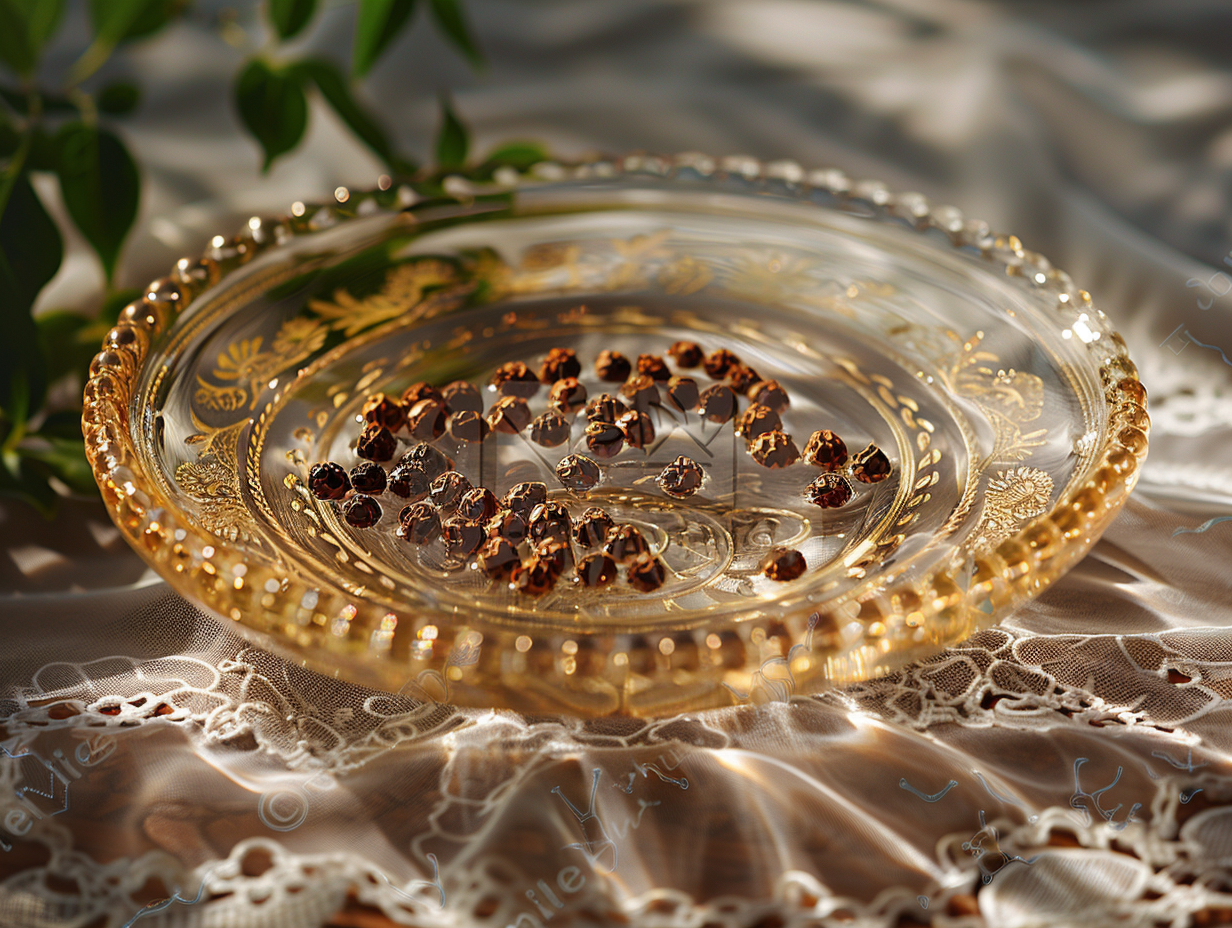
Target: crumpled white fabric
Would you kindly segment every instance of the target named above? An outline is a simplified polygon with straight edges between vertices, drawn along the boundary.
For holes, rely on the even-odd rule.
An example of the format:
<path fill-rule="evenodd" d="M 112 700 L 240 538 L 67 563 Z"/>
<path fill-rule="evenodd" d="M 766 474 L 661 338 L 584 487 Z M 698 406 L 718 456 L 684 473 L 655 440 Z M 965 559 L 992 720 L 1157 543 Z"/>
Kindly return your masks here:
<path fill-rule="evenodd" d="M 557 925 L 561 924 L 959 926 L 1232 924 L 1232 595 L 1231 336 L 1229 170 L 1232 166 L 1232 13 L 1199 0 L 1039 7 L 957 0 L 855 4 L 790 0 L 489 1 L 468 4 L 492 67 L 471 77 L 421 22 L 376 69 L 369 92 L 408 147 L 426 153 L 440 75 L 447 75 L 482 144 L 513 136 L 545 138 L 566 156 L 589 149 L 742 152 L 881 178 L 1012 231 L 1090 289 L 1124 334 L 1151 395 L 1152 447 L 1138 490 L 1101 542 L 1069 576 L 995 629 L 886 679 L 784 702 L 778 689 L 746 707 L 676 719 L 579 721 L 418 704 L 307 673 L 230 635 L 146 572 L 96 506 L 74 501 L 52 524 L 5 504 L 0 612 L 0 924 L 11 926 Z M 374 180 L 378 166 L 318 108 L 304 150 L 263 177 L 224 100 L 239 55 L 210 34 L 213 6 L 200 3 L 190 22 L 110 66 L 140 76 L 148 97 L 126 132 L 146 168 L 143 218 L 126 254 L 131 282 L 141 283 L 248 215 Z M 70 304 L 98 282 L 90 257 L 75 249 L 44 305 Z M 332 6 L 306 44 L 342 55 L 352 10 Z M 51 59 L 60 68 L 86 27 L 74 19 Z"/>

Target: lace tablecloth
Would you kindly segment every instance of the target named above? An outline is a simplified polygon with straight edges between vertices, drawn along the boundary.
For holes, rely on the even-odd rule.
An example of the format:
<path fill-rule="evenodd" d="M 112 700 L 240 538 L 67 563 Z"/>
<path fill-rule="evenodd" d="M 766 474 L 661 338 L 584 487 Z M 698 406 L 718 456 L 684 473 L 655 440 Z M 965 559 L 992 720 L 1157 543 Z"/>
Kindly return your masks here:
<path fill-rule="evenodd" d="M 716 925 L 1203 925 L 1232 923 L 1232 524 L 1232 421 L 1228 190 L 1232 190 L 1232 12 L 1224 5 L 1173 0 L 1151 4 L 814 3 L 801 0 L 518 2 L 471 3 L 491 69 L 472 77 L 420 25 L 375 71 L 372 94 L 411 147 L 432 131 L 436 82 L 448 75 L 481 143 L 516 136 L 544 138 L 561 152 L 699 149 L 834 166 L 949 202 L 1019 236 L 1093 291 L 1123 332 L 1151 395 L 1152 449 L 1135 495 L 1095 550 L 1062 582 L 997 628 L 890 678 L 806 698 L 769 687 L 743 708 L 656 721 L 549 718 L 421 704 L 309 674 L 244 644 L 147 575 L 94 504 L 70 502 L 52 524 L 6 503 L 0 577 L 0 924 L 7 926 L 239 925 Z M 150 95 L 128 134 L 147 168 L 143 226 L 128 250 L 131 281 L 139 284 L 247 215 L 372 179 L 378 169 L 325 112 L 316 110 L 306 149 L 263 178 L 224 101 L 237 58 L 209 33 L 209 4 L 191 22 L 116 64 L 142 76 Z M 95 284 L 88 256 L 77 253 L 46 302 L 68 303 Z M 310 43 L 345 48 L 351 11 L 332 7 Z"/>

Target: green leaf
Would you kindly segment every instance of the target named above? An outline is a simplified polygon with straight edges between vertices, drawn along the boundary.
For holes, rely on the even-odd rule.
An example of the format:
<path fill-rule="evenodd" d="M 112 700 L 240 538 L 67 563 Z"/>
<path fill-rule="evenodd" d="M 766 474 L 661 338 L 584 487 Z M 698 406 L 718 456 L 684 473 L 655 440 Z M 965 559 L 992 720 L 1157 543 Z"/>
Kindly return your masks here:
<path fill-rule="evenodd" d="M 58 496 L 48 482 L 49 468 L 41 462 L 29 459 L 12 452 L 5 452 L 0 460 L 0 494 L 21 499 L 28 503 L 48 518 L 54 513 L 58 500 Z"/>
<path fill-rule="evenodd" d="M 489 152 L 475 172 L 478 179 L 488 179 L 500 167 L 511 167 L 520 172 L 528 169 L 535 164 L 549 159 L 549 154 L 545 147 L 539 143 L 528 141 L 506 143 Z"/>
<path fill-rule="evenodd" d="M 416 0 L 360 0 L 352 54 L 352 73 L 355 78 L 365 76 L 386 48 L 394 39 L 413 13 Z"/>
<path fill-rule="evenodd" d="M 48 383 L 53 383 L 70 372 L 84 371 L 99 348 L 100 338 L 84 339 L 83 332 L 91 327 L 91 320 L 79 314 L 66 311 L 39 313 L 35 320 L 38 331 L 38 341 L 44 356 Z"/>
<path fill-rule="evenodd" d="M 126 82 L 120 82 L 111 84 L 102 89 L 95 100 L 99 111 L 113 115 L 125 115 L 135 110 L 139 104 L 141 95 L 139 87 L 134 84 Z"/>
<path fill-rule="evenodd" d="M 50 93 L 40 92 L 39 97 L 41 107 L 44 113 L 77 112 L 77 108 L 68 98 Z M 30 99 L 27 93 L 10 88 L 0 87 L 0 97 L 16 112 L 22 115 L 28 115 Z"/>
<path fill-rule="evenodd" d="M 15 450 L 24 459 L 23 464 L 30 464 L 33 471 L 57 477 L 71 489 L 77 492 L 93 493 L 98 489 L 84 451 L 83 440 L 79 437 L 75 439 L 45 438 L 47 447 L 20 446 Z M 78 423 L 81 416 L 77 415 Z"/>
<path fill-rule="evenodd" d="M 27 24 L 27 33 L 30 46 L 36 57 L 55 32 L 62 16 L 64 5 L 63 0 L 10 0 L 21 13 Z"/>
<path fill-rule="evenodd" d="M 412 173 L 415 166 L 396 155 L 384 130 L 368 111 L 358 104 L 340 71 L 333 63 L 320 59 L 308 59 L 292 65 L 290 69 L 304 81 L 313 83 L 336 113 L 347 125 L 385 164 L 397 173 Z"/>
<path fill-rule="evenodd" d="M 108 328 L 112 327 L 118 319 L 120 313 L 126 305 L 134 301 L 140 297 L 142 292 L 140 288 L 123 288 L 109 292 L 106 296 L 98 318 Z M 103 338 L 100 334 L 98 342 Z"/>
<path fill-rule="evenodd" d="M 454 112 L 448 97 L 442 96 L 440 100 L 441 116 L 441 124 L 437 134 L 435 147 L 437 164 L 440 168 L 448 169 L 461 167 L 465 162 L 469 147 L 469 132 Z"/>
<path fill-rule="evenodd" d="M 0 158 L 9 158 L 20 148 L 21 136 L 4 114 L 0 111 Z"/>
<path fill-rule="evenodd" d="M 40 426 L 37 435 L 50 439 L 60 439 L 83 444 L 82 421 L 82 414 L 80 409 L 66 409 L 54 412 L 47 415 Z"/>
<path fill-rule="evenodd" d="M 301 84 L 293 74 L 273 70 L 264 62 L 253 59 L 241 73 L 235 87 L 236 103 L 245 126 L 261 145 L 265 155 L 263 170 L 267 172 L 275 159 L 295 147 L 303 136 L 307 121 L 307 104 Z"/>
<path fill-rule="evenodd" d="M 107 130 L 77 122 L 64 125 L 55 136 L 62 198 L 72 219 L 102 261 L 107 280 L 112 279 L 121 247 L 137 215 L 140 193 L 140 177 L 135 163 L 121 140 Z"/>
<path fill-rule="evenodd" d="M 187 4 L 182 0 L 89 0 L 89 15 L 97 39 L 106 45 L 113 46 L 122 42 L 146 37 L 165 27 Z"/>
<path fill-rule="evenodd" d="M 56 171 L 58 163 L 58 147 L 55 139 L 41 126 L 36 126 L 33 130 L 30 147 L 25 160 L 25 167 L 28 172 L 39 171 Z"/>
<path fill-rule="evenodd" d="M 19 75 L 25 75 L 33 71 L 36 61 L 34 50 L 31 48 L 26 20 L 18 6 L 16 0 L 0 0 L 0 59 Z"/>
<path fill-rule="evenodd" d="M 467 59 L 473 67 L 477 68 L 483 65 L 483 56 L 472 38 L 460 0 L 431 0 L 430 8 L 438 28 Z"/>
<path fill-rule="evenodd" d="M 290 39 L 302 30 L 314 15 L 317 0 L 269 0 L 268 5 L 269 17 L 282 40 Z"/>

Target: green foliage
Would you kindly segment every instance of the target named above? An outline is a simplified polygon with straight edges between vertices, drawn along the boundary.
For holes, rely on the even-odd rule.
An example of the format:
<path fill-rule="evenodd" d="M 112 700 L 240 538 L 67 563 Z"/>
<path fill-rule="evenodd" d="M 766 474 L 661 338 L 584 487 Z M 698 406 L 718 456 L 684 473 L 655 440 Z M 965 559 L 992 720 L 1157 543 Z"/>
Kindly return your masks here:
<path fill-rule="evenodd" d="M 77 392 L 105 332 L 140 291 L 113 287 L 120 258 L 140 208 L 141 177 L 137 162 L 107 120 L 130 114 L 141 104 L 142 88 L 130 80 L 94 85 L 90 79 L 124 44 L 152 38 L 185 13 L 191 0 L 85 0 L 93 37 L 66 74 L 44 87 L 40 58 L 63 20 L 65 0 L 0 0 L 0 323 L 6 336 L 0 340 L 0 494 L 15 495 L 50 514 L 61 491 L 94 492 L 94 483 L 83 452 L 79 409 L 47 404 L 50 386 L 61 385 L 52 395 Z M 310 97 L 321 99 L 399 182 L 412 182 L 425 197 L 439 195 L 443 175 L 460 172 L 485 180 L 503 166 L 521 169 L 547 156 L 535 143 L 509 143 L 468 167 L 469 133 L 445 96 L 441 100 L 441 124 L 435 140 L 436 169 L 422 169 L 402 151 L 366 104 L 356 86 L 414 19 L 416 0 L 357 0 L 351 62 L 340 64 L 318 57 L 289 57 L 280 43 L 303 36 L 325 4 L 315 0 L 249 0 L 263 8 L 266 45 L 243 62 L 232 88 L 239 123 L 260 144 L 264 171 L 299 144 L 306 132 Z M 60 309 L 32 314 L 39 295 L 60 269 L 63 256 L 62 234 L 39 197 L 56 184 L 65 212 L 98 257 L 108 284 L 97 313 Z M 459 0 L 425 0 L 436 32 L 477 68 L 483 63 Z"/>

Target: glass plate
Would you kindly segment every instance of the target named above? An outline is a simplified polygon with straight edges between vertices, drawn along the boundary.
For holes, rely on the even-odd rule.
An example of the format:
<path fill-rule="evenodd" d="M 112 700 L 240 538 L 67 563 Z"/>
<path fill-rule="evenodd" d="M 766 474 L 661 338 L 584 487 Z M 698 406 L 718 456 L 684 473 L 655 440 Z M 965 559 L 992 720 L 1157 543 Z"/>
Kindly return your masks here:
<path fill-rule="evenodd" d="M 481 184 L 449 177 L 432 197 L 406 185 L 306 207 L 281 220 L 254 219 L 235 239 L 215 238 L 203 259 L 186 260 L 125 311 L 93 365 L 83 414 L 88 453 L 109 508 L 130 542 L 175 588 L 261 644 L 318 671 L 419 698 L 532 711 L 648 715 L 771 699 L 876 675 L 966 637 L 1049 585 L 1089 549 L 1131 490 L 1147 447 L 1146 396 L 1123 344 L 1086 292 L 1016 240 L 922 198 L 795 165 L 689 155 L 538 167 Z M 642 442 L 611 444 L 612 427 L 597 427 L 588 445 L 585 413 L 566 408 L 559 446 L 535 442 L 530 427 L 468 443 L 445 434 L 431 442 L 472 483 L 502 496 L 518 482 L 542 481 L 575 521 L 590 506 L 640 530 L 648 559 L 617 568 L 608 586 L 582 586 L 570 563 L 596 551 L 571 542 L 528 572 L 529 588 L 489 578 L 465 552 L 470 529 L 455 525 L 449 539 L 413 545 L 398 534 L 404 500 L 388 491 L 375 497 L 383 514 L 369 529 L 348 524 L 346 501 L 319 500 L 308 487 L 310 467 L 325 460 L 353 468 L 365 399 L 378 391 L 397 398 L 412 383 L 472 382 L 489 408 L 499 395 L 488 383 L 499 365 L 520 360 L 536 372 L 551 348 L 573 349 L 589 397 L 607 392 L 644 409 Z M 776 380 L 780 390 L 757 387 L 802 456 L 814 431 L 832 430 L 848 451 L 820 462 L 832 468 L 824 509 L 808 487 L 829 470 L 785 451 L 781 435 L 750 446 L 747 433 L 776 423 L 723 420 L 724 391 L 703 410 L 672 402 L 664 381 L 638 393 L 596 375 L 599 352 L 666 357 L 667 373 L 694 378 L 699 389 L 731 385 L 742 415 L 751 381 Z M 680 339 L 735 353 L 742 367 L 684 368 L 664 352 Z M 682 455 L 699 465 L 704 481 L 692 496 L 668 495 L 659 476 Z M 563 487 L 555 470 L 569 453 L 595 459 L 600 482 L 585 490 Z M 549 386 L 527 383 L 527 413 L 548 411 Z M 883 453 L 890 472 L 855 459 L 870 444 Z M 417 444 L 401 430 L 395 458 Z M 429 408 L 420 429 L 440 427 Z"/>

